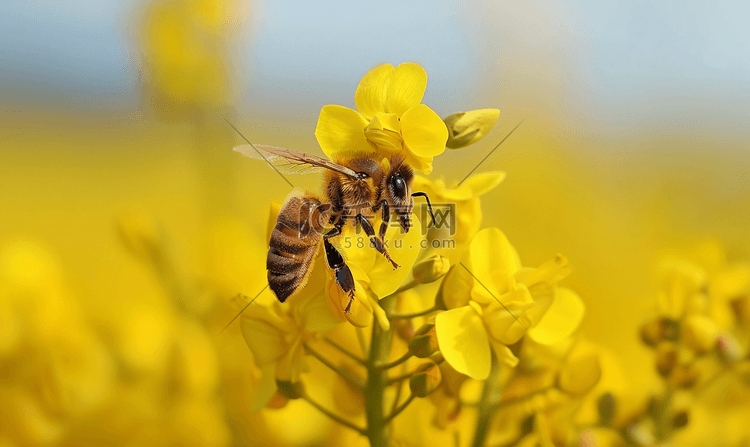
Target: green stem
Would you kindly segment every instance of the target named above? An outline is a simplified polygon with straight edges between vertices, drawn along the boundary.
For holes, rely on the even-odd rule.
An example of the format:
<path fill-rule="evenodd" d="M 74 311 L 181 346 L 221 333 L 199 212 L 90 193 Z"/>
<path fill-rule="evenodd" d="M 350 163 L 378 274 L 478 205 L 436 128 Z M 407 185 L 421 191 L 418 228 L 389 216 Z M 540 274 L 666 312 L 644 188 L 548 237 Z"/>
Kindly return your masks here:
<path fill-rule="evenodd" d="M 394 413 L 398 405 L 403 387 L 403 383 L 399 380 L 400 381 L 395 381 L 391 379 L 387 379 L 386 386 L 390 386 L 392 384 L 396 383 L 396 394 L 392 406 L 391 410 L 391 414 Z M 405 374 L 406 368 L 405 363 L 402 367 L 402 373 Z"/>
<path fill-rule="evenodd" d="M 364 435 L 365 430 L 359 427 L 355 424 L 337 415 L 331 411 L 327 409 L 306 395 L 301 397 L 305 400 L 309 403 L 319 411 L 340 424 L 358 432 Z"/>
<path fill-rule="evenodd" d="M 387 424 L 399 414 L 412 402 L 415 397 L 415 396 L 410 394 L 408 398 L 400 405 L 394 409 L 394 410 L 390 415 L 385 418 L 384 423 Z"/>
<path fill-rule="evenodd" d="M 674 392 L 674 388 L 671 383 L 667 382 L 666 390 L 663 399 L 658 402 L 654 417 L 654 435 L 657 441 L 664 441 L 668 439 L 672 432 L 671 415 L 671 403 Z"/>
<path fill-rule="evenodd" d="M 397 383 L 410 378 L 415 374 L 420 371 L 426 366 L 434 362 L 429 363 L 425 363 L 421 365 L 413 371 L 408 373 L 404 373 L 401 375 L 391 378 L 386 381 L 386 385 L 389 386 L 395 383 Z M 439 364 L 443 362 L 443 358 L 441 358 L 434 361 L 435 364 Z"/>
<path fill-rule="evenodd" d="M 407 351 L 406 353 L 397 359 L 391 362 L 380 364 L 376 364 L 375 367 L 382 370 L 386 370 L 392 368 L 401 364 L 405 362 L 411 358 L 412 354 Z"/>
<path fill-rule="evenodd" d="M 307 352 L 318 360 L 345 380 L 349 385 L 358 390 L 362 390 L 362 386 L 361 381 L 359 381 L 351 374 L 344 370 L 343 370 L 332 363 L 322 355 L 312 348 L 307 342 L 303 342 L 303 346 Z"/>
<path fill-rule="evenodd" d="M 386 447 L 390 445 L 389 434 L 386 428 L 386 421 L 384 416 L 383 405 L 384 401 L 383 396 L 386 385 L 386 373 L 378 367 L 389 358 L 391 331 L 385 331 L 376 323 L 372 323 L 373 328 L 367 365 L 368 377 L 365 390 L 367 426 L 366 434 L 370 442 L 371 447 Z"/>
<path fill-rule="evenodd" d="M 472 447 L 483 447 L 491 424 L 492 417 L 500 402 L 500 385 L 498 382 L 500 370 L 499 364 L 493 357 L 493 361 L 489 377 L 485 380 L 482 395 L 478 407 L 478 415 Z"/>
<path fill-rule="evenodd" d="M 426 315 L 433 312 L 438 310 L 436 306 L 431 307 L 431 308 L 421 311 L 413 313 L 403 314 L 395 314 L 389 315 L 389 320 L 404 319 L 409 319 Z"/>
<path fill-rule="evenodd" d="M 327 337 L 323 339 L 328 343 L 347 356 L 361 365 L 365 365 L 365 361 L 363 359 L 351 352 L 347 349 L 333 340 Z"/>
<path fill-rule="evenodd" d="M 411 280 L 407 283 L 403 285 L 392 294 L 391 296 L 393 296 L 405 291 L 409 290 L 419 285 L 413 278 L 412 280 Z"/>

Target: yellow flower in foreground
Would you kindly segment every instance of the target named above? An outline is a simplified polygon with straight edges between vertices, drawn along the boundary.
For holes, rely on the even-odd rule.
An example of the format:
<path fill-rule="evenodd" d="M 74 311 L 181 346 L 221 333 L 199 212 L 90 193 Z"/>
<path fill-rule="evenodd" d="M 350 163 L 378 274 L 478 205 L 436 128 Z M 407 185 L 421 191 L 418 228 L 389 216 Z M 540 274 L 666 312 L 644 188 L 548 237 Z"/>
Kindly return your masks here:
<path fill-rule="evenodd" d="M 329 158 L 334 159 L 340 154 L 353 152 L 376 153 L 386 157 L 392 154 L 401 154 L 412 167 L 427 174 L 431 173 L 433 157 L 443 152 L 448 138 L 448 131 L 444 122 L 433 110 L 421 103 L 427 83 L 427 75 L 423 68 L 415 63 L 404 63 L 395 68 L 389 64 L 383 64 L 373 69 L 362 78 L 355 93 L 355 103 L 358 111 L 336 105 L 326 105 L 321 111 L 315 133 L 317 139 L 323 151 Z"/>
<path fill-rule="evenodd" d="M 439 345 L 446 361 L 458 371 L 475 379 L 484 380 L 489 375 L 492 349 L 500 361 L 514 367 L 519 361 L 507 346 L 520 340 L 527 333 L 535 342 L 547 345 L 556 343 L 568 336 L 577 328 L 583 317 L 584 307 L 579 297 L 572 291 L 557 287 L 557 282 L 568 274 L 570 269 L 566 259 L 561 255 L 535 269 L 522 267 L 517 253 L 500 230 L 492 228 L 480 231 L 472 241 L 467 258 L 462 264 L 455 266 L 443 284 L 443 299 L 450 310 L 437 314 L 436 325 Z"/>

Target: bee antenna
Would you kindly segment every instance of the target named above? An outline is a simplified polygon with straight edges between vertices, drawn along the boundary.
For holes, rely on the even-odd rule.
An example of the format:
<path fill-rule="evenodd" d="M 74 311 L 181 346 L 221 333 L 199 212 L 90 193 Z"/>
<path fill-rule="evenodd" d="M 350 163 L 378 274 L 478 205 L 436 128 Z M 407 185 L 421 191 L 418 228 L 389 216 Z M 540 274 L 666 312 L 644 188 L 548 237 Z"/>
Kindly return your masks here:
<path fill-rule="evenodd" d="M 434 213 L 428 195 L 424 192 L 416 192 L 410 195 L 413 197 L 423 197 L 426 199 L 429 211 L 431 216 L 432 222 L 432 226 L 436 226 L 436 223 Z"/>

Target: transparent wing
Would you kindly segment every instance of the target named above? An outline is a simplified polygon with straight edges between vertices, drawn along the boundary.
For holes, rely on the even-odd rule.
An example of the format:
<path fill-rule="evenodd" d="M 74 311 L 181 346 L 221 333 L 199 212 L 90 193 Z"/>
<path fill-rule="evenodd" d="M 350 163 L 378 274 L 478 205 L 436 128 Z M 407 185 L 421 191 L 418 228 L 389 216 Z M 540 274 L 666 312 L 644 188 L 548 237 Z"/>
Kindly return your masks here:
<path fill-rule="evenodd" d="M 234 150 L 250 158 L 256 159 L 264 161 L 280 172 L 288 174 L 303 174 L 319 172 L 323 169 L 332 170 L 353 177 L 357 176 L 356 172 L 349 168 L 334 163 L 329 160 L 303 153 L 283 148 L 255 144 L 253 145 L 244 145 L 236 146 Z"/>
<path fill-rule="evenodd" d="M 247 153 L 239 151 L 235 148 L 236 151 L 241 153 L 246 156 L 260 161 L 266 163 L 276 170 L 283 174 L 303 174 L 320 173 L 324 169 L 321 167 L 299 162 L 291 161 L 283 157 L 264 153 L 260 154 L 248 146 L 246 146 L 251 149 Z"/>

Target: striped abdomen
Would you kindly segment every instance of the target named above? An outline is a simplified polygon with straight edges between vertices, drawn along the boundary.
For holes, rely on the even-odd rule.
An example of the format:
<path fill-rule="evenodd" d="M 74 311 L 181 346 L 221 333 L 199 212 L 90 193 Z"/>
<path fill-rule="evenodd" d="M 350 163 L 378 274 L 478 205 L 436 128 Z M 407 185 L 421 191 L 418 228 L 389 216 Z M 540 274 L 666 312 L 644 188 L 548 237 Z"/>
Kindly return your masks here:
<path fill-rule="evenodd" d="M 268 281 L 270 287 L 275 294 L 279 301 L 283 302 L 297 290 L 303 288 L 306 282 L 318 249 L 321 236 L 319 222 L 322 222 L 321 211 L 317 208 L 321 201 L 314 198 L 293 196 L 288 198 L 279 211 L 276 224 L 271 234 L 267 259 Z"/>

